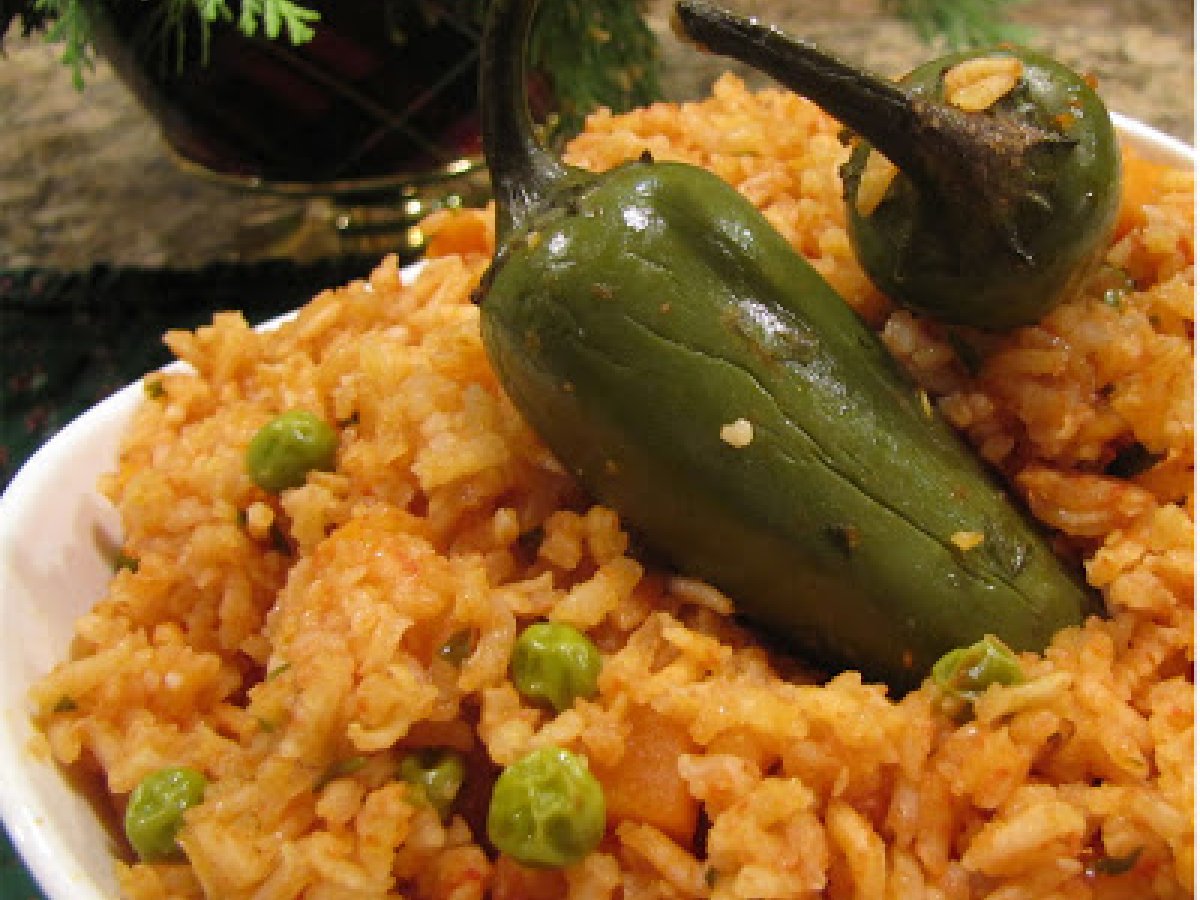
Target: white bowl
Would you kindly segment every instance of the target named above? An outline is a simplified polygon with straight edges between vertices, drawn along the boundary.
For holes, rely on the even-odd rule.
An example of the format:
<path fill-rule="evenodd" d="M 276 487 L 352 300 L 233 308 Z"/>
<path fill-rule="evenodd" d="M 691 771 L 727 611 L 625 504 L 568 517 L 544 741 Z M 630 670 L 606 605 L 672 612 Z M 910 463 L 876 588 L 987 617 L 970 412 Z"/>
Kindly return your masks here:
<path fill-rule="evenodd" d="M 111 548 L 119 545 L 119 522 L 111 506 L 94 490 L 98 475 L 114 466 L 121 433 L 143 396 L 141 382 L 132 384 L 77 418 L 27 461 L 0 500 L 0 704 L 0 815 L 17 850 L 49 900 L 97 900 L 118 896 L 113 870 L 113 845 L 86 799 L 72 789 L 52 763 L 30 751 L 32 733 L 27 692 L 67 651 L 75 620 L 103 595 L 111 572 Z M 1151 158 L 1189 168 L 1197 160 L 1194 148 L 1132 119 L 1114 114 L 1113 118 L 1125 140 Z"/>

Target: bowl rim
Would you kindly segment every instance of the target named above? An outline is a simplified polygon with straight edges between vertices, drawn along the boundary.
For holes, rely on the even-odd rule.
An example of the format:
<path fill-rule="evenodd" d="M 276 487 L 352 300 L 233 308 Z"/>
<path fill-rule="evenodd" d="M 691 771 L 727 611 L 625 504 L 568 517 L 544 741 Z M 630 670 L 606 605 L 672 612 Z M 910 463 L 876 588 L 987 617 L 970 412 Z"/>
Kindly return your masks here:
<path fill-rule="evenodd" d="M 72 852 L 57 818 L 56 803 L 77 805 L 82 801 L 45 750 L 39 757 L 29 746 L 33 733 L 27 696 L 29 685 L 8 683 L 17 664 L 0 653 L 0 699 L 5 704 L 0 719 L 0 817 L 23 864 L 49 900 L 105 900 L 116 895 L 114 861 L 107 838 L 99 850 L 108 862 L 107 871 L 96 873 L 97 855 L 88 862 Z M 29 609 L 16 609 L 11 598 L 18 579 L 10 565 L 10 551 L 20 543 L 23 522 L 39 500 L 73 486 L 63 473 L 71 473 L 82 450 L 90 461 L 80 479 L 93 472 L 111 469 L 116 460 L 116 442 L 142 397 L 144 379 L 138 379 L 76 417 L 26 460 L 0 498 L 0 628 L 16 615 L 29 613 Z M 1110 114 L 1121 138 L 1151 159 L 1196 167 L 1196 148 L 1134 118 L 1114 112 Z M 120 533 L 115 512 L 96 490 L 93 479 L 79 489 L 96 508 L 91 511 L 102 520 L 99 527 Z M 405 278 L 414 278 L 422 263 L 404 268 Z M 62 658 L 65 646 L 54 647 L 54 658 Z M 260 327 L 270 327 L 287 318 L 286 314 Z M 176 362 L 164 368 L 172 371 L 187 365 Z M 83 602 L 89 607 L 95 598 Z"/>

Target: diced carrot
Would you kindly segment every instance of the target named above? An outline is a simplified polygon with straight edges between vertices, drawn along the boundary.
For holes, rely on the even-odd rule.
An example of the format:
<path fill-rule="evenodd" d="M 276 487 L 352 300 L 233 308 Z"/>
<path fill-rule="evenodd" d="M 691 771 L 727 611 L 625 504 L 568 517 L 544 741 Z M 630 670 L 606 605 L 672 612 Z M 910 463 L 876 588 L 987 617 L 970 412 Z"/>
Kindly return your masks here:
<path fill-rule="evenodd" d="M 497 859 L 493 872 L 493 884 L 490 896 L 495 900 L 559 900 L 567 895 L 568 889 L 565 877 L 561 870 L 529 868 L 521 865 L 509 857 L 502 855 Z"/>
<path fill-rule="evenodd" d="M 1116 224 L 1115 237 L 1118 239 L 1145 222 L 1144 206 L 1153 201 L 1160 188 L 1162 174 L 1169 170 L 1169 166 L 1151 161 L 1126 148 L 1122 152 L 1122 196 Z"/>
<path fill-rule="evenodd" d="M 699 805 L 690 794 L 678 768 L 679 757 L 696 749 L 684 726 L 664 717 L 648 707 L 634 706 L 629 709 L 628 717 L 631 728 L 621 760 L 612 767 L 592 765 L 593 771 L 604 788 L 609 825 L 625 819 L 652 825 L 688 847 L 697 826 Z"/>
<path fill-rule="evenodd" d="M 455 255 L 469 256 L 474 254 L 490 256 L 493 249 L 493 234 L 492 219 L 485 210 L 448 209 L 434 212 L 421 222 L 427 238 L 425 256 L 432 257 Z"/>

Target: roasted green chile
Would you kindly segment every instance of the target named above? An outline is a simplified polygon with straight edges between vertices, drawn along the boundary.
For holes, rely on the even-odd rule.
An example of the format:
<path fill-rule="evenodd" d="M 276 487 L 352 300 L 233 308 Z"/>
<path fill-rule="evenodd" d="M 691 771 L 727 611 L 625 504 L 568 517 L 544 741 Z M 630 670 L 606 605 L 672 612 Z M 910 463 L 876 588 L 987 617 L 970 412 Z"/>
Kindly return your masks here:
<path fill-rule="evenodd" d="M 497 0 L 484 42 L 481 66 L 485 147 L 497 200 L 498 251 L 479 293 L 484 343 L 507 394 L 566 467 L 679 569 L 712 582 L 734 597 L 739 612 L 791 646 L 827 666 L 851 666 L 899 687 L 911 686 L 942 654 L 992 633 L 1015 649 L 1041 649 L 1059 628 L 1081 622 L 1093 599 L 897 367 L 879 340 L 753 207 L 717 177 L 697 167 L 641 159 L 597 176 L 567 167 L 539 143 L 528 116 L 522 50 L 536 0 Z"/>
<path fill-rule="evenodd" d="M 1044 54 L 1009 46 L 951 54 L 920 66 L 896 84 L 853 67 L 784 32 L 697 0 L 677 3 L 678 27 L 704 47 L 753 65 L 808 98 L 862 137 L 843 170 L 849 230 L 858 260 L 884 294 L 913 310 L 949 322 L 997 331 L 1034 323 L 1077 291 L 1097 263 L 1112 232 L 1120 199 L 1120 157 L 1115 132 L 1104 104 L 1084 78 Z M 961 63 L 977 59 L 1018 60 L 1021 68 L 1012 87 L 981 111 L 965 111 L 948 102 L 945 74 Z M 900 169 L 879 202 L 860 203 L 864 170 L 872 145 Z"/>

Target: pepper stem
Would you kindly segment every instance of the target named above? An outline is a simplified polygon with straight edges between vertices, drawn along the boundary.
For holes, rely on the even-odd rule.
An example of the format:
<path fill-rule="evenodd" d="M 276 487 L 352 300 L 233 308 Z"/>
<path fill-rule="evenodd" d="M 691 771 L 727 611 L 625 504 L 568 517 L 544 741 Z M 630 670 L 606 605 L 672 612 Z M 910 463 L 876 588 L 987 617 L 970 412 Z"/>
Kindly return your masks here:
<path fill-rule="evenodd" d="M 701 0 L 681 0 L 676 5 L 675 29 L 703 49 L 744 62 L 808 99 L 844 125 L 862 135 L 902 170 L 919 169 L 921 164 L 911 153 L 917 120 L 911 96 L 895 84 L 851 66 L 808 42 L 751 18 L 744 17 Z"/>
<path fill-rule="evenodd" d="M 986 241 L 1000 240 L 1014 256 L 1028 262 L 1028 254 L 1009 220 L 1010 211 L 1028 194 L 1028 184 L 1020 174 L 1031 168 L 1032 152 L 1044 148 L 1070 149 L 1074 141 L 1012 116 L 979 116 L 913 93 L 896 84 L 841 61 L 811 44 L 752 18 L 743 17 L 701 0 L 680 0 L 676 4 L 675 28 L 704 49 L 742 61 L 804 96 L 866 140 L 906 174 L 932 209 L 937 209 L 948 240 L 964 243 L 964 234 L 984 234 Z"/>
<path fill-rule="evenodd" d="M 550 195 L 555 184 L 567 176 L 568 170 L 537 137 L 529 107 L 527 84 L 527 49 L 534 16 L 540 0 L 492 0 L 481 43 L 479 94 L 483 145 L 497 207 L 498 239 L 518 228 Z"/>

